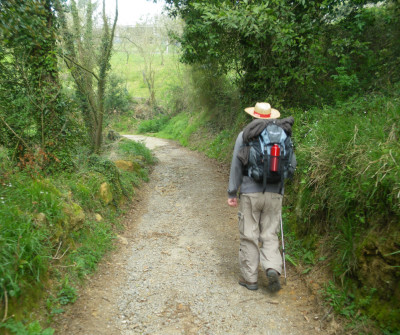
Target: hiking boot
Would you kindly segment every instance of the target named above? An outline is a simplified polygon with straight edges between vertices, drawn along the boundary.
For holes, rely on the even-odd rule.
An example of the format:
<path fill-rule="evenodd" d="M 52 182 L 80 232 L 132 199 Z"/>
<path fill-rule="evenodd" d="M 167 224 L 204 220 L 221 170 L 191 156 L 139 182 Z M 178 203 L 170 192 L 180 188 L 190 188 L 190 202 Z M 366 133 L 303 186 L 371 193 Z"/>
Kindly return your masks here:
<path fill-rule="evenodd" d="M 266 272 L 268 280 L 268 290 L 272 293 L 278 292 L 281 288 L 278 272 L 273 269 L 268 269 Z"/>
<path fill-rule="evenodd" d="M 243 278 L 240 278 L 238 283 L 242 286 L 243 286 L 250 290 L 257 290 L 258 288 L 258 284 L 257 282 L 253 282 L 253 283 L 245 281 Z"/>

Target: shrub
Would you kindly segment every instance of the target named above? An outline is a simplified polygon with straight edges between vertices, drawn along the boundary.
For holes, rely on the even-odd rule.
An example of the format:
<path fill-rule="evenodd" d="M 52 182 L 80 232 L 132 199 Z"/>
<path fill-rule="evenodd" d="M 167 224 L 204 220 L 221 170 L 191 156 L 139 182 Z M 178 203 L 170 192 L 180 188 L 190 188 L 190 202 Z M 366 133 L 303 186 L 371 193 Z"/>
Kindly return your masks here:
<path fill-rule="evenodd" d="M 163 115 L 150 120 L 145 120 L 140 122 L 137 129 L 139 133 L 156 133 L 161 131 L 165 127 L 169 120 L 169 116 Z"/>
<path fill-rule="evenodd" d="M 107 89 L 105 99 L 105 109 L 108 114 L 112 114 L 116 113 L 120 114 L 124 114 L 132 108 L 133 100 L 126 87 L 126 85 L 122 79 L 117 74 L 111 73 L 108 80 L 107 85 Z"/>

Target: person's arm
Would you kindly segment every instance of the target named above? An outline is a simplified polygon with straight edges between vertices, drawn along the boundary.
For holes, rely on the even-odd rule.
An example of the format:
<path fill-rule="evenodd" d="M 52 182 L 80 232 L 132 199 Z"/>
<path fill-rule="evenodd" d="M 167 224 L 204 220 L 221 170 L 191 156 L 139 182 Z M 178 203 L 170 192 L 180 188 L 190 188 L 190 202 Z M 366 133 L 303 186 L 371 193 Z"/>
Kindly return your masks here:
<path fill-rule="evenodd" d="M 239 151 L 243 144 L 242 133 L 240 133 L 236 140 L 231 164 L 229 181 L 228 192 L 228 206 L 236 207 L 238 203 L 237 200 L 237 194 L 243 179 L 243 173 L 242 175 L 243 167 L 241 162 L 237 156 Z"/>

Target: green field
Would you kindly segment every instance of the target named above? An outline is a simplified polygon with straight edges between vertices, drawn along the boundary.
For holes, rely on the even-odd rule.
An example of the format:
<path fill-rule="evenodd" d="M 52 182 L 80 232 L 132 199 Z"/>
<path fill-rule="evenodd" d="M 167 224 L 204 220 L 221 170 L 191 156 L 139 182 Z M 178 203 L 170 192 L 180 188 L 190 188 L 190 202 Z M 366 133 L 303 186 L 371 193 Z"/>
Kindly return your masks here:
<path fill-rule="evenodd" d="M 182 82 L 182 78 L 185 66 L 179 63 L 179 55 L 175 53 L 171 52 L 167 54 L 164 54 L 164 63 L 162 66 L 162 58 L 160 54 L 155 54 L 151 56 L 151 61 L 147 61 L 155 72 L 155 81 L 156 99 L 159 105 L 163 105 L 169 102 L 175 88 Z M 115 52 L 111 60 L 112 68 L 112 72 L 117 75 L 126 83 L 126 88 L 133 98 L 143 98 L 147 99 L 149 96 L 149 90 L 143 78 L 143 73 L 145 66 L 144 58 L 138 52 L 130 54 L 128 60 L 125 52 Z"/>

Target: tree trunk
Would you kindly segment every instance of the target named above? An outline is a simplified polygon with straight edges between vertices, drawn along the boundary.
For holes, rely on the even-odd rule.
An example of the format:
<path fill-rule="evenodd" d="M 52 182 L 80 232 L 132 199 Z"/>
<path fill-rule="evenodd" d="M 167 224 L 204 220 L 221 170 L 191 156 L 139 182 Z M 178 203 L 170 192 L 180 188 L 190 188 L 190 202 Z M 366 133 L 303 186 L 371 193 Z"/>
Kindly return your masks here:
<path fill-rule="evenodd" d="M 81 24 L 75 0 L 71 0 L 71 11 L 73 18 L 73 28 L 69 30 L 64 12 L 60 17 L 62 27 L 68 55 L 64 55 L 66 64 L 70 70 L 75 82 L 79 95 L 83 97 L 81 106 L 93 152 L 98 153 L 101 151 L 104 113 L 104 104 L 105 90 L 110 62 L 112 48 L 118 14 L 118 0 L 116 0 L 116 9 L 114 21 L 111 32 L 105 12 L 105 0 L 103 0 L 103 34 L 98 55 L 98 58 L 92 48 L 93 41 L 92 28 L 92 17 L 93 13 L 91 3 L 89 3 L 86 20 L 86 26 L 85 33 L 81 37 Z M 98 75 L 94 71 L 95 67 L 99 69 Z M 95 80 L 97 89 L 93 86 Z M 57 5 L 61 7 L 59 0 Z M 74 39 L 73 32 L 76 36 Z"/>

